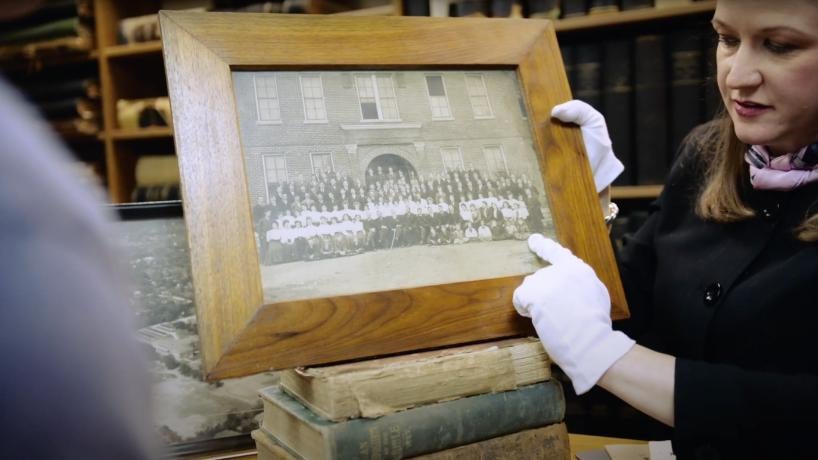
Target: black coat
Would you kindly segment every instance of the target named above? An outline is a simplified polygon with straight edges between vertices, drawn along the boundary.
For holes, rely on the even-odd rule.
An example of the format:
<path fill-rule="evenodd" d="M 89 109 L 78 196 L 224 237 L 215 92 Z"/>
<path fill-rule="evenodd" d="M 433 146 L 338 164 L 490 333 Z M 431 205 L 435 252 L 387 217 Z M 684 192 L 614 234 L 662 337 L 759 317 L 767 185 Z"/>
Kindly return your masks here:
<path fill-rule="evenodd" d="M 743 191 L 746 200 L 757 212 L 758 217 L 731 224 L 708 223 L 696 217 L 693 208 L 704 171 L 699 157 L 690 143 L 680 154 L 648 221 L 626 244 L 620 256 L 620 269 L 633 317 L 619 326 L 646 347 L 676 356 L 674 449 L 680 458 L 818 458 L 818 258 L 818 244 L 798 242 L 793 232 L 807 214 L 818 210 L 818 183 L 789 192 L 755 191 L 747 184 Z"/>

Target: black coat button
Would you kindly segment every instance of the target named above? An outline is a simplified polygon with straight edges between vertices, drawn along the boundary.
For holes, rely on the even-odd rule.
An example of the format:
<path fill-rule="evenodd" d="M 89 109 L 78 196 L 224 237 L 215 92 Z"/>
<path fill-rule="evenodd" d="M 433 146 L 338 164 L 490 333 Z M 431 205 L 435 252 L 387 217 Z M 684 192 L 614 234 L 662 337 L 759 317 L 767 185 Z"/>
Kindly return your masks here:
<path fill-rule="evenodd" d="M 705 288 L 704 293 L 703 301 L 706 306 L 710 306 L 715 305 L 718 301 L 721 295 L 722 291 L 722 285 L 718 282 L 714 282 Z"/>
<path fill-rule="evenodd" d="M 765 207 L 760 210 L 760 214 L 763 219 L 768 220 L 773 220 L 777 218 L 778 212 L 780 208 L 780 204 L 776 203 L 769 206 Z"/>

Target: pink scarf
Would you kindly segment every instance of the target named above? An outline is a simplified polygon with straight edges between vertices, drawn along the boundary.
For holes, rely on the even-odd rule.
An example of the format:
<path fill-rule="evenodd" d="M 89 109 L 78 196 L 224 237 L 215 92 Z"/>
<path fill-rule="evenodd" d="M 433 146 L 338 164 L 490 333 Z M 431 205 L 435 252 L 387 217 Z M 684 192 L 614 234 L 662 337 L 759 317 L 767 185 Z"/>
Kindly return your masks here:
<path fill-rule="evenodd" d="M 768 190 L 789 191 L 809 183 L 818 181 L 818 143 L 802 148 L 799 152 L 772 157 L 764 146 L 752 145 L 745 154 L 745 160 L 749 165 L 751 183 L 754 189 Z"/>

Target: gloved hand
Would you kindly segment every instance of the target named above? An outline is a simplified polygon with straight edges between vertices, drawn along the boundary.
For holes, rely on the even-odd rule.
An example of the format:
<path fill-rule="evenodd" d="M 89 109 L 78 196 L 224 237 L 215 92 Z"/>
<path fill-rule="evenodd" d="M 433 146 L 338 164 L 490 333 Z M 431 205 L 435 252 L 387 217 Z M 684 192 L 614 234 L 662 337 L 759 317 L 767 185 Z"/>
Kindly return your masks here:
<path fill-rule="evenodd" d="M 601 113 L 585 102 L 578 100 L 573 100 L 556 106 L 552 110 L 551 116 L 567 123 L 574 123 L 580 126 L 598 194 L 611 184 L 616 177 L 624 171 L 624 167 L 620 160 L 616 157 L 612 149 L 612 144 L 604 118 Z"/>
<path fill-rule="evenodd" d="M 594 386 L 611 365 L 631 349 L 636 343 L 622 332 L 612 330 L 610 315 L 610 299 L 607 289 L 597 277 L 592 268 L 561 245 L 539 234 L 532 234 L 528 240 L 529 248 L 541 258 L 551 264 L 526 277 L 524 281 L 514 292 L 513 303 L 519 314 L 531 318 L 538 335 L 547 353 L 570 378 L 577 394 L 582 394 Z"/>

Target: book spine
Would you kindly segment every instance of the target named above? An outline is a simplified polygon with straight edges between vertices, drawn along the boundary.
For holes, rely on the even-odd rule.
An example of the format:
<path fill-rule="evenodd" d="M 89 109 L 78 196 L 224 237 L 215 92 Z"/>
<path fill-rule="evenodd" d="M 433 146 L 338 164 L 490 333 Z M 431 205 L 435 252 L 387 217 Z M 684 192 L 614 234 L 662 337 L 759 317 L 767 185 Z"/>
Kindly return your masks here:
<path fill-rule="evenodd" d="M 78 17 L 67 18 L 27 28 L 0 34 L 0 44 L 6 45 L 31 42 L 71 36 L 77 36 L 82 26 Z"/>
<path fill-rule="evenodd" d="M 499 17 L 501 18 L 510 16 L 512 12 L 512 4 L 515 3 L 511 0 L 488 0 L 487 9 L 490 17 Z"/>
<path fill-rule="evenodd" d="M 676 7 L 688 4 L 693 3 L 693 0 L 654 0 L 655 8 L 665 8 Z"/>
<path fill-rule="evenodd" d="M 16 31 L 38 26 L 42 24 L 79 16 L 87 18 L 90 14 L 90 9 L 88 5 L 84 5 L 85 1 L 67 0 L 51 0 L 47 2 L 39 2 L 40 6 L 30 13 L 23 17 L 14 20 L 14 22 L 5 26 L 7 31 Z"/>
<path fill-rule="evenodd" d="M 605 70 L 603 74 L 603 102 L 602 111 L 607 123 L 614 151 L 625 166 L 623 173 L 614 181 L 614 185 L 634 185 L 633 177 L 637 168 L 634 159 L 633 132 L 633 98 L 632 41 L 628 39 L 605 42 L 603 46 L 603 54 Z"/>
<path fill-rule="evenodd" d="M 560 50 L 567 79 L 572 93 L 576 92 L 576 71 L 574 55 L 575 46 L 565 45 L 561 45 Z"/>
<path fill-rule="evenodd" d="M 463 17 L 475 15 L 486 16 L 485 12 L 483 2 L 479 0 L 457 0 L 449 4 L 449 17 Z"/>
<path fill-rule="evenodd" d="M 357 419 L 335 425 L 333 430 L 334 446 L 332 458 L 341 459 L 395 459 L 421 455 L 559 422 L 564 418 L 565 404 L 562 388 L 555 379 L 510 391 L 476 396 L 421 407 L 391 414 L 373 420 Z"/>
<path fill-rule="evenodd" d="M 523 17 L 536 18 L 555 19 L 559 18 L 561 10 L 558 0 L 523 0 L 522 5 Z"/>
<path fill-rule="evenodd" d="M 402 2 L 403 14 L 405 16 L 430 16 L 430 6 L 429 1 L 406 1 Z"/>
<path fill-rule="evenodd" d="M 716 65 L 716 52 L 718 43 L 712 35 L 712 33 L 706 33 L 702 41 L 703 51 L 702 55 L 704 60 L 703 68 L 706 74 L 704 85 L 705 115 L 706 120 L 713 119 L 720 110 L 722 106 L 722 101 L 719 89 L 717 84 Z"/>
<path fill-rule="evenodd" d="M 62 99 L 84 97 L 93 99 L 99 97 L 99 86 L 96 79 L 82 77 L 84 78 L 75 79 L 40 81 L 21 87 L 29 99 L 36 103 L 56 99 Z"/>
<path fill-rule="evenodd" d="M 673 33 L 670 37 L 671 45 L 671 64 L 670 137 L 671 147 L 668 151 L 671 155 L 675 153 L 685 137 L 694 127 L 702 122 L 704 117 L 703 71 L 702 66 L 703 62 L 701 50 L 701 37 L 698 30 L 691 30 L 683 29 Z"/>
<path fill-rule="evenodd" d="M 586 0 L 563 0 L 562 5 L 563 5 L 562 12 L 564 18 L 583 16 L 588 13 L 587 4 Z"/>
<path fill-rule="evenodd" d="M 590 0 L 588 4 L 588 10 L 589 14 L 605 13 L 610 12 L 614 12 L 619 11 L 619 7 L 618 0 Z"/>
<path fill-rule="evenodd" d="M 621 5 L 621 10 L 626 10 L 646 8 L 650 8 L 654 6 L 653 0 L 622 0 Z"/>
<path fill-rule="evenodd" d="M 510 460 L 514 459 L 545 460 L 568 460 L 572 458 L 571 454 L 567 429 L 565 423 L 559 423 L 536 429 L 526 430 L 487 440 L 416 457 L 417 460 L 453 460 L 476 459 Z"/>
<path fill-rule="evenodd" d="M 639 185 L 662 184 L 666 175 L 668 150 L 667 105 L 664 37 L 660 35 L 644 35 L 636 38 L 634 55 L 635 69 L 635 139 L 637 172 L 636 181 Z"/>
<path fill-rule="evenodd" d="M 118 42 L 123 43 L 133 43 L 146 42 L 160 39 L 161 37 L 159 26 L 158 14 L 151 14 L 142 16 L 126 18 L 121 20 L 118 27 Z"/>
<path fill-rule="evenodd" d="M 50 119 L 71 118 L 76 117 L 84 119 L 89 119 L 95 117 L 98 113 L 95 103 L 85 98 L 71 98 L 41 102 L 38 106 L 44 118 Z"/>
<path fill-rule="evenodd" d="M 251 431 L 251 438 L 255 441 L 257 450 L 257 460 L 299 460 L 300 458 L 296 453 L 290 450 L 279 442 L 274 436 L 262 429 L 259 429 Z"/>
<path fill-rule="evenodd" d="M 595 43 L 577 45 L 575 51 L 575 59 L 576 85 L 574 88 L 574 96 L 588 103 L 598 110 L 600 110 L 602 105 L 601 94 L 601 49 L 599 44 Z"/>

